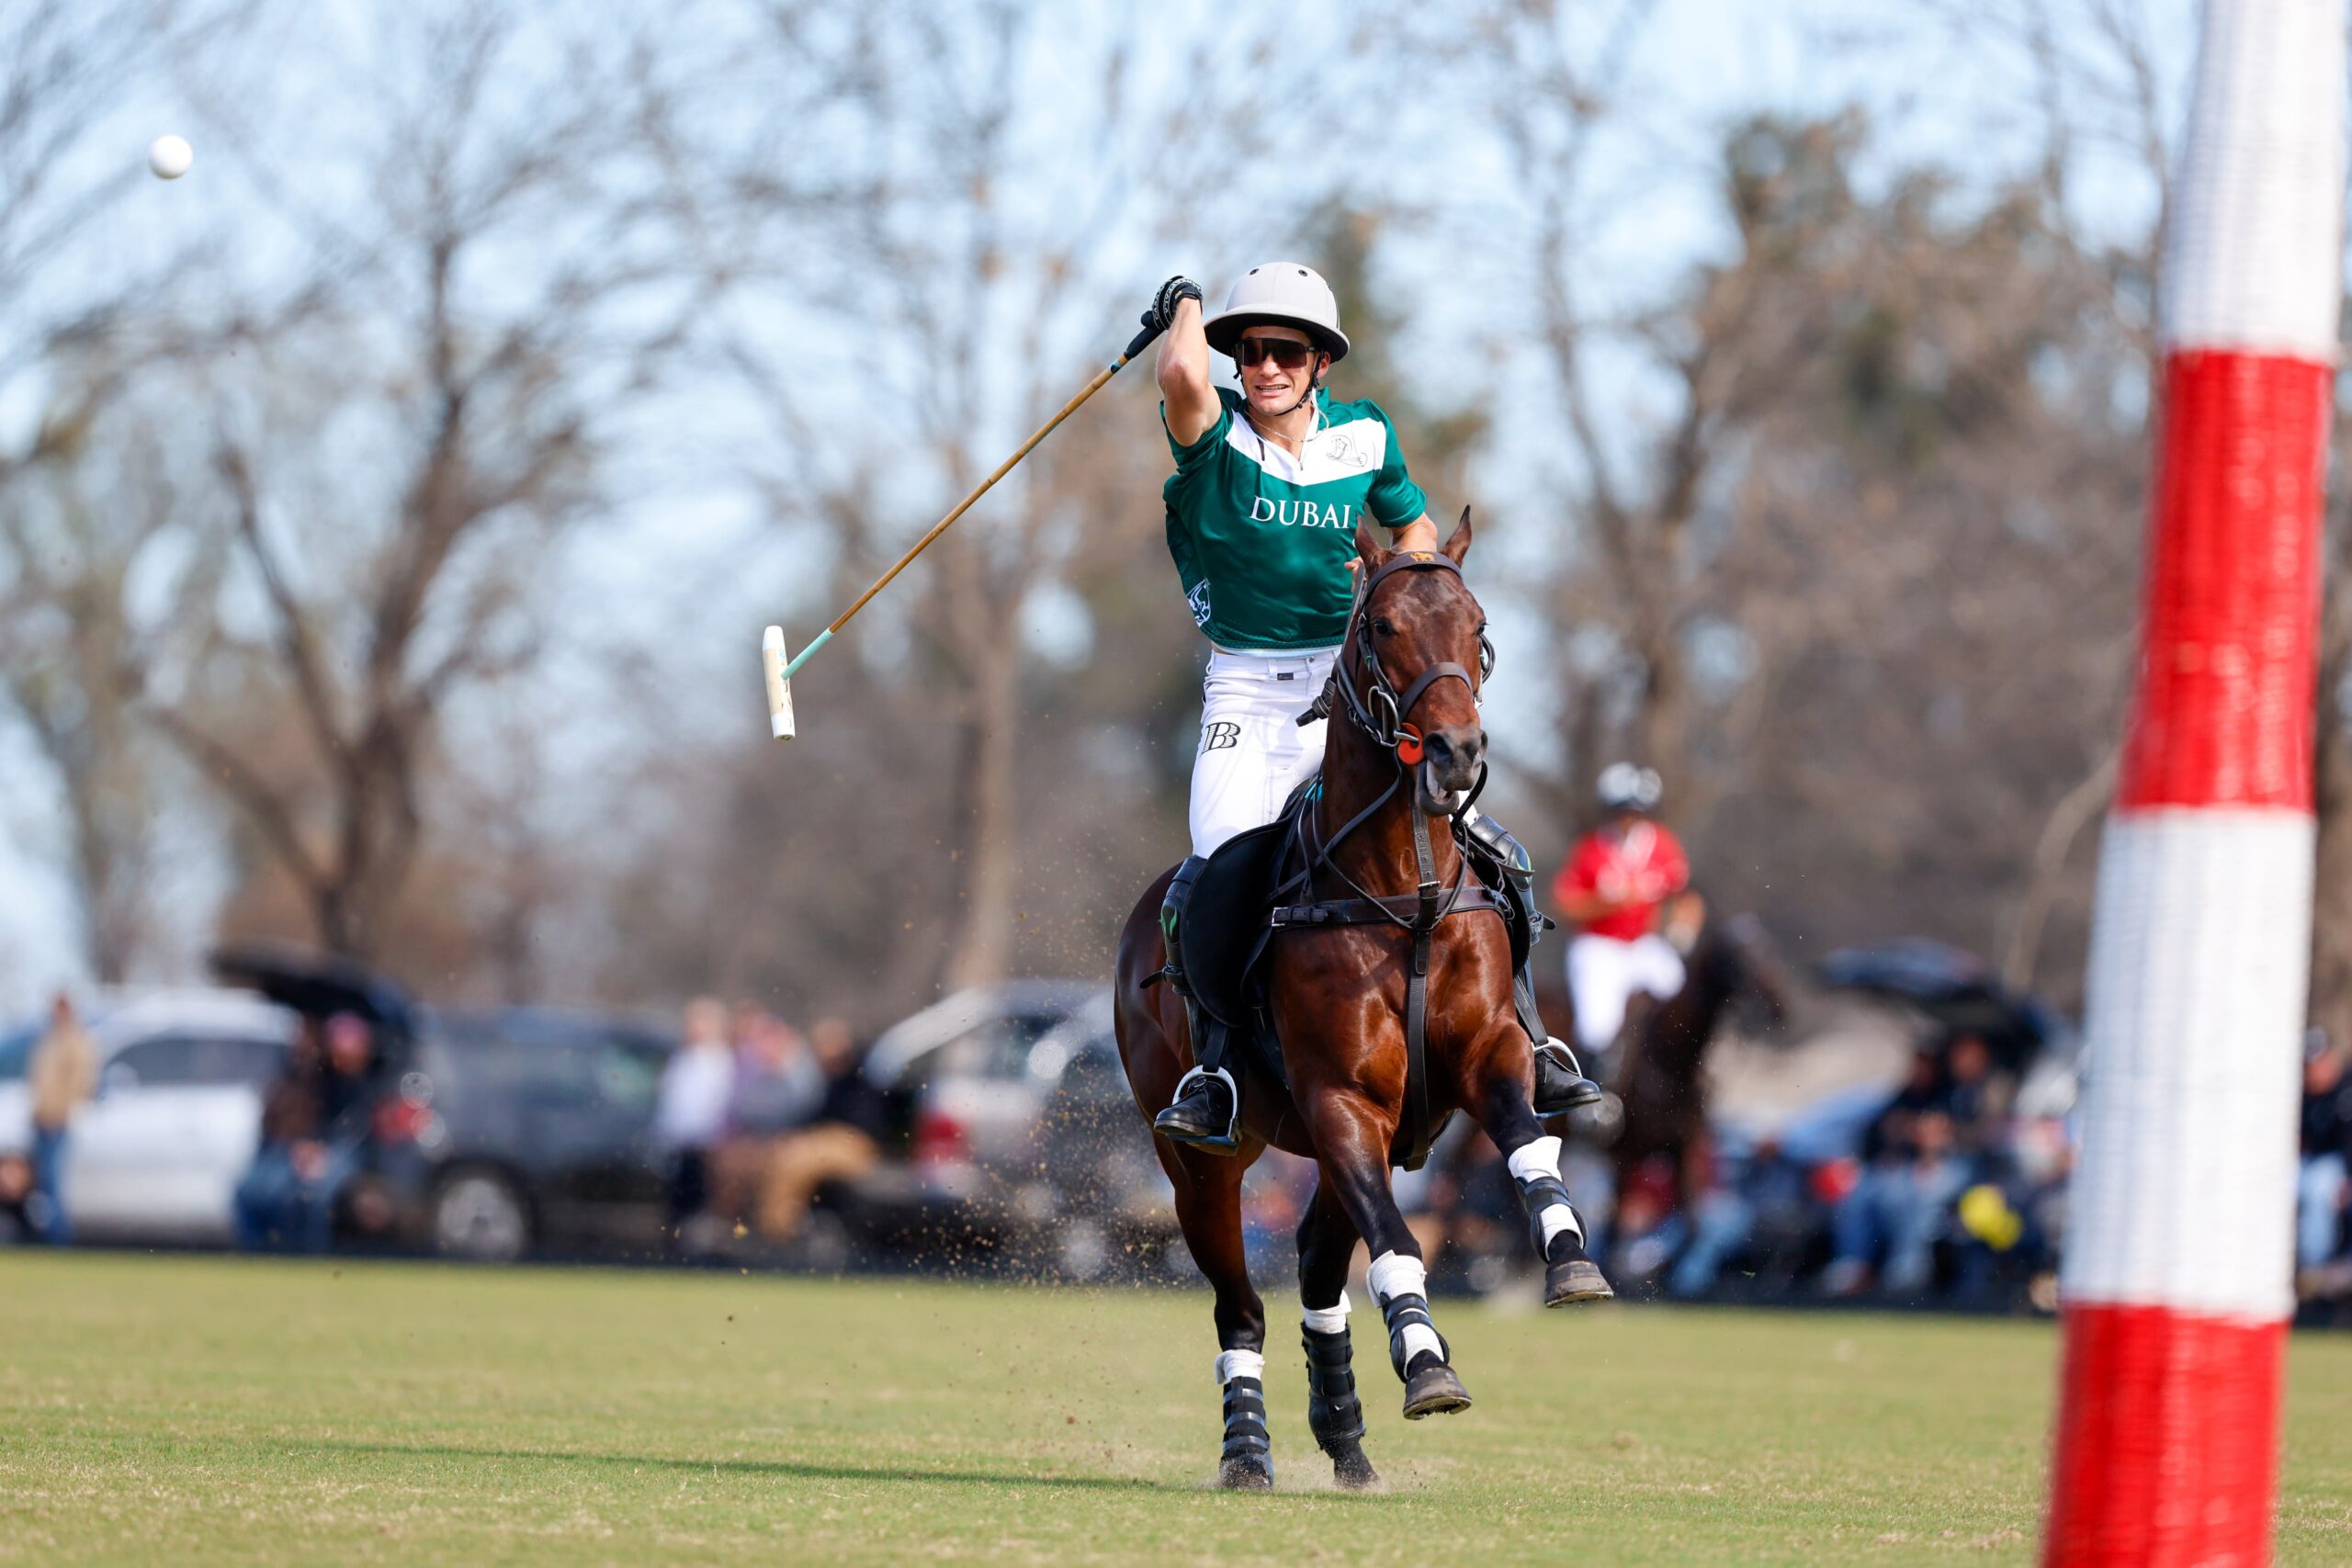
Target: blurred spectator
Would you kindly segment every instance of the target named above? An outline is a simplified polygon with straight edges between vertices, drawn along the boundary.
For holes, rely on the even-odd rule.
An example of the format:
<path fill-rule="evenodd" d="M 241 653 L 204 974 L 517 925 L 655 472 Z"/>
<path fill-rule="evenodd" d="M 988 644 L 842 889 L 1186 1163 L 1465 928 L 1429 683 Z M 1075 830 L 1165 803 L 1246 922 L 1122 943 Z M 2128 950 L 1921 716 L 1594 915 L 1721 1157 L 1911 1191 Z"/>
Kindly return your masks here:
<path fill-rule="evenodd" d="M 757 1223 L 763 1238 L 781 1243 L 798 1235 L 816 1190 L 827 1181 L 851 1179 L 868 1172 L 880 1159 L 879 1139 L 887 1129 L 888 1109 L 883 1092 L 869 1082 L 863 1071 L 863 1055 L 848 1024 L 838 1017 L 820 1021 L 808 1033 L 809 1056 L 820 1085 L 820 1096 L 807 1126 L 773 1143 L 760 1190 Z"/>
<path fill-rule="evenodd" d="M 679 1226 L 707 1207 L 708 1155 L 723 1134 L 735 1080 L 735 1055 L 728 1038 L 728 1012 L 722 1001 L 700 997 L 684 1009 L 682 1042 L 665 1065 L 660 1083 L 653 1125 L 656 1144 L 669 1159 L 669 1222 L 673 1236 Z"/>
<path fill-rule="evenodd" d="M 1668 1290 L 1679 1298 L 1704 1295 L 1716 1286 L 1726 1265 L 1736 1257 L 1756 1248 L 1760 1235 L 1775 1239 L 1806 1235 L 1814 1229 L 1815 1208 L 1807 1167 L 1787 1156 L 1776 1139 L 1765 1138 L 1747 1153 L 1718 1154 L 1713 1178 L 1691 1205 L 1690 1240 L 1668 1275 Z"/>
<path fill-rule="evenodd" d="M 2297 1268 L 2306 1293 L 2332 1292 L 2334 1282 L 2324 1278 L 2344 1251 L 2344 1216 L 2352 1174 L 2352 1077 L 2346 1077 L 2345 1052 L 2323 1030 L 2313 1029 L 2306 1039 L 2300 1137 L 2301 1153 L 2297 1233 Z"/>
<path fill-rule="evenodd" d="M 31 1186 L 24 1203 L 35 1233 L 52 1246 L 69 1245 L 72 1230 L 63 1197 L 62 1176 L 73 1116 L 80 1105 L 91 1098 L 96 1083 L 96 1048 L 79 1021 L 70 997 L 62 991 L 53 998 L 50 1025 L 32 1051 L 28 1068 L 31 1127 Z"/>
<path fill-rule="evenodd" d="M 27 1154 L 0 1155 L 0 1243 L 15 1243 L 31 1235 L 32 1230 L 26 1208 L 32 1188 L 31 1165 Z"/>
<path fill-rule="evenodd" d="M 1853 1295 L 1870 1283 L 1873 1261 L 1881 1263 L 1879 1280 L 1888 1291 L 1913 1292 L 1928 1283 L 1933 1266 L 1933 1249 L 1951 1204 L 1967 1186 L 1973 1165 L 1961 1148 L 1955 1105 L 1982 1110 L 1981 1081 L 1957 1093 L 1937 1052 L 1916 1052 L 1907 1081 L 1872 1122 L 1863 1140 L 1865 1168 L 1852 1191 L 1840 1201 L 1832 1218 L 1836 1253 L 1824 1279 L 1824 1288 L 1833 1295 Z"/>
<path fill-rule="evenodd" d="M 1939 1065 L 1942 1077 L 1944 1108 L 1953 1122 L 1957 1145 L 1972 1159 L 1981 1160 L 2001 1148 L 2016 1091 L 2015 1077 L 1999 1067 L 1990 1047 L 1981 1036 L 1965 1032 L 1954 1036 L 1944 1045 Z"/>
<path fill-rule="evenodd" d="M 749 1002 L 738 1006 L 735 1016 L 735 1066 L 723 1136 L 708 1154 L 706 1199 L 708 1211 L 729 1230 L 752 1218 L 776 1140 L 805 1123 L 814 1114 L 826 1088 L 824 1075 L 798 1031 L 765 1009 Z"/>
<path fill-rule="evenodd" d="M 368 1129 L 369 1077 L 374 1064 L 374 1036 L 368 1022 L 354 1013 L 341 1011 L 323 1022 L 307 1021 L 280 1077 L 265 1099 L 259 1147 L 235 1193 L 235 1225 L 239 1246 L 247 1250 L 289 1247 L 320 1254 L 331 1247 L 337 1201 L 359 1168 Z"/>
<path fill-rule="evenodd" d="M 829 1087 L 826 1071 L 798 1031 L 763 1008 L 738 1009 L 735 1076 L 728 1108 L 728 1128 L 732 1134 L 770 1135 L 803 1125 L 816 1114 Z"/>

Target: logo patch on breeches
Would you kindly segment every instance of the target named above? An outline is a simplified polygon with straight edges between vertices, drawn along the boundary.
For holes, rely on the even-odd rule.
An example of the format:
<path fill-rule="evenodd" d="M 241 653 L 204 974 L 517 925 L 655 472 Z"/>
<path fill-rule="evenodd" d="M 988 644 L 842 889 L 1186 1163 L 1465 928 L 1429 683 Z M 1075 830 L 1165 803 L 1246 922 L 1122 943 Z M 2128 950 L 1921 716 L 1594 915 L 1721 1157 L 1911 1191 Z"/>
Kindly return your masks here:
<path fill-rule="evenodd" d="M 1216 721 L 1204 726 L 1200 749 L 1203 753 L 1218 750 L 1232 749 L 1238 746 L 1239 730 L 1237 722 Z"/>

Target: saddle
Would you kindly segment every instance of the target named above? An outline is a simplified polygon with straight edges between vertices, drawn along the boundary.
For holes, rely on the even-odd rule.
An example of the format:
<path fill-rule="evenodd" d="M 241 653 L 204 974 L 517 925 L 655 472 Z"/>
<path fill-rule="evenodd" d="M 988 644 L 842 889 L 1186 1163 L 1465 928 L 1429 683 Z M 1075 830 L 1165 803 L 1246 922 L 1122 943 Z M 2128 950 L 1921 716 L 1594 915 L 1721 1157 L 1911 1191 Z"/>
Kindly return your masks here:
<path fill-rule="evenodd" d="M 1187 976 L 1203 1010 L 1225 1029 L 1241 1058 L 1289 1091 L 1290 1081 L 1270 1010 L 1268 954 L 1276 931 L 1410 916 L 1418 895 L 1407 894 L 1381 900 L 1385 915 L 1363 899 L 1282 903 L 1284 894 L 1313 897 L 1304 877 L 1306 842 L 1301 820 L 1320 795 L 1319 774 L 1295 789 L 1274 821 L 1232 838 L 1214 852 L 1194 886 L 1186 913 L 1184 942 Z M 1509 929 L 1514 971 L 1524 964 L 1532 937 L 1505 891 L 1503 869 L 1492 853 L 1456 822 L 1453 837 L 1468 864 L 1475 889 L 1465 888 L 1453 909 L 1494 908 Z M 1405 1168 L 1418 1169 L 1443 1121 L 1408 1132 Z"/>

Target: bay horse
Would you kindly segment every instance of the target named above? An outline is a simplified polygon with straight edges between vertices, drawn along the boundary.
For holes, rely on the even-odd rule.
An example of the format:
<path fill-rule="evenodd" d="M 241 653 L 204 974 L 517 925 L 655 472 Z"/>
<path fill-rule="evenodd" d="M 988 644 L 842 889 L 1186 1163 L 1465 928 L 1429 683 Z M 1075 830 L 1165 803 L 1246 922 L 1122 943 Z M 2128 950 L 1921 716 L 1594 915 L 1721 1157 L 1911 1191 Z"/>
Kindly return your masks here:
<path fill-rule="evenodd" d="M 1743 998 L 1753 999 L 1766 1028 L 1777 1028 L 1786 1013 L 1785 987 L 1760 923 L 1748 914 L 1722 920 L 1709 919 L 1691 950 L 1684 986 L 1676 995 L 1645 1010 L 1630 1023 L 1611 1087 L 1622 1102 L 1622 1123 L 1609 1154 L 1616 1182 L 1610 1246 L 1619 1247 L 1626 1239 L 1618 1220 L 1636 1176 L 1647 1163 L 1662 1159 L 1668 1167 L 1673 1209 L 1684 1209 L 1701 1188 L 1711 1154 L 1704 1074 L 1704 1056 L 1726 1011 Z"/>
<path fill-rule="evenodd" d="M 1422 1254 L 1390 1191 L 1391 1164 L 1419 1164 L 1438 1124 L 1458 1109 L 1474 1116 L 1509 1159 L 1545 1272 L 1547 1306 L 1606 1298 L 1611 1287 L 1583 1250 L 1583 1229 L 1558 1176 L 1559 1138 L 1544 1135 L 1532 1110 L 1533 1054 L 1513 1008 L 1510 940 L 1492 894 L 1470 885 L 1446 820 L 1468 808 L 1483 778 L 1487 744 L 1476 700 L 1487 665 L 1484 615 L 1459 570 L 1473 538 L 1467 510 L 1441 551 L 1392 552 L 1359 530 L 1356 595 L 1333 674 L 1321 780 L 1290 829 L 1299 853 L 1266 957 L 1268 1010 L 1289 1089 L 1258 1063 L 1240 1061 L 1240 1147 L 1225 1155 L 1155 1138 L 1186 1247 L 1213 1289 L 1226 1427 L 1218 1480 L 1228 1488 L 1265 1489 L 1273 1480 L 1263 1400 L 1264 1307 L 1248 1275 L 1239 1211 L 1243 1174 L 1269 1145 L 1313 1159 L 1318 1179 L 1296 1235 L 1311 1429 L 1343 1487 L 1377 1482 L 1361 1445 L 1365 1427 L 1353 1380 L 1346 1284 L 1355 1241 L 1368 1244 L 1370 1292 L 1382 1312 L 1408 1419 L 1464 1409 L 1472 1403 L 1429 1312 Z M 1173 868 L 1146 889 L 1122 931 L 1114 993 L 1116 1037 L 1132 1091 L 1148 1124 L 1192 1062 L 1183 999 L 1159 980 L 1166 954 L 1157 915 Z"/>

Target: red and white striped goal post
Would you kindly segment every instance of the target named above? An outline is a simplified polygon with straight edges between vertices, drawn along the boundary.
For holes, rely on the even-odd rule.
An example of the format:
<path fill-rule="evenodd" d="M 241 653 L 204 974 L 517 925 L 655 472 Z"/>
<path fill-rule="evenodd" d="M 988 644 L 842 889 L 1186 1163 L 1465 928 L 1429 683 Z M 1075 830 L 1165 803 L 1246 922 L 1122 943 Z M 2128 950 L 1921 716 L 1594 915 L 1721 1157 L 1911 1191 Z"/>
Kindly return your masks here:
<path fill-rule="evenodd" d="M 2165 354 L 2147 539 L 2143 656 L 2101 860 L 2088 978 L 2081 1145 L 2063 1276 L 2064 1356 L 2044 1559 L 2049 1565 L 2261 1563 L 2269 1556 L 2286 1326 L 2292 1311 L 2292 1218 L 2314 853 L 2313 766 L 2320 526 L 2341 296 L 2346 0 L 2208 0 L 2188 135 L 2173 191 L 2163 287 Z"/>

